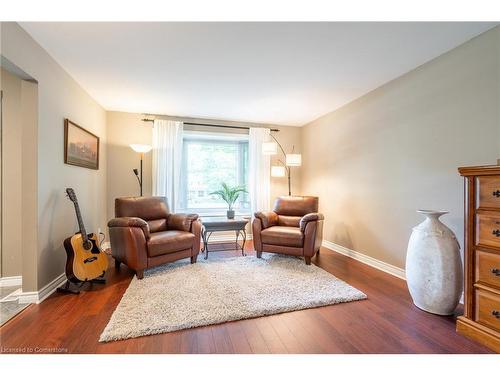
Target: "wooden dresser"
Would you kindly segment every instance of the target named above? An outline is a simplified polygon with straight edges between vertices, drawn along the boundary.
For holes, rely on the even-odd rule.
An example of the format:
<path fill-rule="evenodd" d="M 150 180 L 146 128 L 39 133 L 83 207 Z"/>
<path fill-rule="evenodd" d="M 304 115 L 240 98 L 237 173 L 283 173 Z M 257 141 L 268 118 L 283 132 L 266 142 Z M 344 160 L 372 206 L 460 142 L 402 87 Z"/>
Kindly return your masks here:
<path fill-rule="evenodd" d="M 465 300 L 464 305 L 464 315 L 459 317 L 457 321 L 457 332 L 481 343 L 500 353 L 500 166 L 483 166 L 481 167 L 467 167 L 459 168 L 459 173 L 465 177 L 465 218 L 464 287 Z"/>

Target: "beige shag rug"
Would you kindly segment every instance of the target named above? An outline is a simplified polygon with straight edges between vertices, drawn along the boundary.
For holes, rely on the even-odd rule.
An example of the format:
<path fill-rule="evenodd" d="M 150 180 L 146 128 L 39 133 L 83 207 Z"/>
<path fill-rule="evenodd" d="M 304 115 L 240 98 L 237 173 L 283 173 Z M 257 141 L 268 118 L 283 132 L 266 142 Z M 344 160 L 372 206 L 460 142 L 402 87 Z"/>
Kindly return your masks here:
<path fill-rule="evenodd" d="M 222 258 L 190 264 L 188 259 L 152 269 L 147 272 L 141 281 L 134 277 L 107 325 L 100 337 L 101 342 L 124 339 L 161 333 L 243 319 L 357 300 L 365 299 L 366 295 L 329 273 L 314 265 L 306 266 L 303 259 L 271 254 L 264 254 L 262 260 L 252 256 L 228 258 Z"/>

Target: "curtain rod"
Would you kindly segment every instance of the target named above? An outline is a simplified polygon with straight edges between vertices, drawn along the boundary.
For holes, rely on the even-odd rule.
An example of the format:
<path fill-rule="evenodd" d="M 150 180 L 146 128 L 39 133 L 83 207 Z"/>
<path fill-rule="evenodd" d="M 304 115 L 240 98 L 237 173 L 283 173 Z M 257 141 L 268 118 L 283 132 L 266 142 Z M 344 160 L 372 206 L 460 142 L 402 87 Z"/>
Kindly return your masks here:
<path fill-rule="evenodd" d="M 221 128 L 241 129 L 245 129 L 249 131 L 250 127 L 238 126 L 225 125 L 207 124 L 201 123 L 187 122 L 183 122 L 184 124 L 189 125 L 203 126 Z M 143 118 L 141 121 L 148 122 L 154 122 L 154 120 L 152 119 Z M 279 129 L 270 129 L 271 132 L 279 132 Z"/>

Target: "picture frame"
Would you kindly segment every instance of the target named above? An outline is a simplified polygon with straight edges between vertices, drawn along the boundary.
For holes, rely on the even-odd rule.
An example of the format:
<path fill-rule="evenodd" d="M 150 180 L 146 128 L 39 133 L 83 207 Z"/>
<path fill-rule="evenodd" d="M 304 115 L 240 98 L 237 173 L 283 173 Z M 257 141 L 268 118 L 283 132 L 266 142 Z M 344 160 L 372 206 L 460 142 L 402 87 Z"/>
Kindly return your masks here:
<path fill-rule="evenodd" d="M 64 163 L 85 168 L 97 170 L 99 169 L 99 137 L 75 123 L 66 118 L 64 121 Z"/>

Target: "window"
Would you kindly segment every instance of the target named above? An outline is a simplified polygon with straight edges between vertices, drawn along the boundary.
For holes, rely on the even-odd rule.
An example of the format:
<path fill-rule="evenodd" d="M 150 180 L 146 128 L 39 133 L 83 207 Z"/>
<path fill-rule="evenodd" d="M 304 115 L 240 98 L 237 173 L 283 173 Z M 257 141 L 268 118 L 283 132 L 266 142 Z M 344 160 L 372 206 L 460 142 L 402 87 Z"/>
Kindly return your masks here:
<path fill-rule="evenodd" d="M 181 194 L 180 201 L 183 211 L 209 215 L 223 215 L 227 209 L 227 204 L 218 197 L 209 193 L 221 189 L 221 183 L 224 182 L 231 186 L 244 186 L 248 191 L 248 135 L 232 134 L 205 133 L 185 131 L 183 143 L 183 167 L 181 173 Z M 233 208 L 239 213 L 247 213 L 251 210 L 248 193 L 242 193 Z"/>

